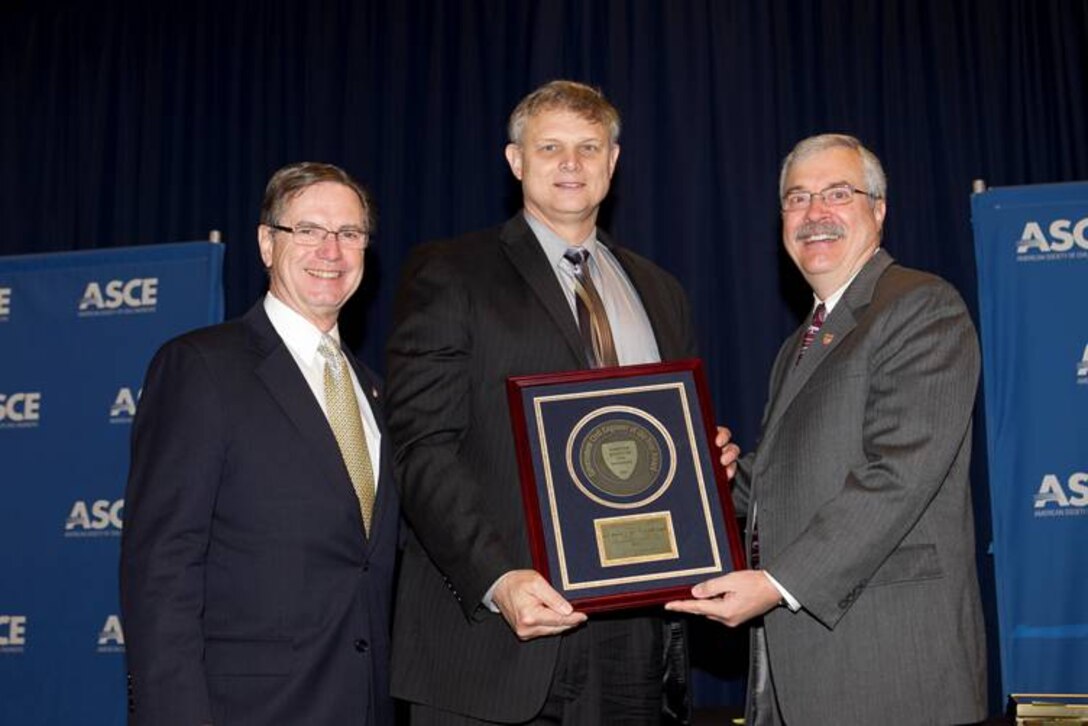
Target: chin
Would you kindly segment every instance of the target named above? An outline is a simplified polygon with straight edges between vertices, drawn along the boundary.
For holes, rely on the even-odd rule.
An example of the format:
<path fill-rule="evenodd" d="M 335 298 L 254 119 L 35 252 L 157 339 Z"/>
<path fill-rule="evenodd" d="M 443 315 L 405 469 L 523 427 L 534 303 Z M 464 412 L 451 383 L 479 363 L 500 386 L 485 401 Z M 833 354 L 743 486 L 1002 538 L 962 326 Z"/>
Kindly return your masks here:
<path fill-rule="evenodd" d="M 810 269 L 814 272 L 828 272 L 841 264 L 841 256 L 834 250 L 800 250 L 797 261 L 804 269 Z"/>
<path fill-rule="evenodd" d="M 338 309 L 346 298 L 344 295 L 335 295 L 323 294 L 309 297 L 306 301 L 307 306 L 314 311 L 319 312 L 334 310 Z"/>

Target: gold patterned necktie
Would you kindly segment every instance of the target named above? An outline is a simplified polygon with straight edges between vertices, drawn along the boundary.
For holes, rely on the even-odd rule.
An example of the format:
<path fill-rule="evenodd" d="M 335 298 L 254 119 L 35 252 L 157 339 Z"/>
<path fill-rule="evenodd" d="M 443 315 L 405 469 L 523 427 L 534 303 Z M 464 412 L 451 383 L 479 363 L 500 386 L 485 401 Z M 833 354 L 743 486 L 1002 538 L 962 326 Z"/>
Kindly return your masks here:
<path fill-rule="evenodd" d="M 618 366 L 618 358 L 606 311 L 602 301 L 590 277 L 588 262 L 589 252 L 582 248 L 569 248 L 564 254 L 564 258 L 570 263 L 574 284 L 577 318 L 588 362 L 594 368 Z"/>
<path fill-rule="evenodd" d="M 364 525 L 364 534 L 369 533 L 375 498 L 375 486 L 373 468 L 362 426 L 359 406 L 346 362 L 334 340 L 327 335 L 323 335 L 318 348 L 319 354 L 325 359 L 324 376 L 324 388 L 328 419 L 337 442 L 357 496 Z"/>

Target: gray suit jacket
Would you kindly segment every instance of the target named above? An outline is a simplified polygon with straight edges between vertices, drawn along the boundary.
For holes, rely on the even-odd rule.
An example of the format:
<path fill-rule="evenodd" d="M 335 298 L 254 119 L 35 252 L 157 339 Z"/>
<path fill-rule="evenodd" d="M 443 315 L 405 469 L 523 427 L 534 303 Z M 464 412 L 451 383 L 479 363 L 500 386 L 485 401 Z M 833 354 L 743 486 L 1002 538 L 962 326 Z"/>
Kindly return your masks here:
<path fill-rule="evenodd" d="M 969 476 L 972 410 L 979 372 L 978 338 L 963 302 L 954 289 L 938 277 L 898 266 L 881 250 L 862 269 L 826 321 L 809 350 L 796 366 L 801 330 L 783 344 L 773 369 L 760 444 L 741 464 L 734 498 L 741 512 L 756 501 L 762 565 L 804 606 L 797 614 L 780 607 L 765 615 L 769 662 L 783 716 L 788 724 L 946 724 L 972 722 L 985 718 L 985 640 L 976 572 Z"/>
<path fill-rule="evenodd" d="M 505 382 L 508 376 L 585 369 L 583 344 L 571 309 L 545 255 L 520 213 L 504 226 L 417 247 L 405 266 L 395 308 L 395 326 L 388 342 L 388 410 L 402 504 L 413 534 L 406 547 L 400 575 L 394 625 L 393 692 L 396 697 L 492 721 L 525 721 L 542 707 L 554 672 L 561 635 L 520 642 L 502 618 L 480 604 L 485 593 L 502 573 L 531 566 Z M 602 238 L 617 257 L 642 300 L 664 360 L 691 357 L 696 349 L 685 295 L 675 279 L 646 260 Z M 656 630 L 633 616 L 628 633 L 648 659 L 661 650 L 659 623 Z"/>

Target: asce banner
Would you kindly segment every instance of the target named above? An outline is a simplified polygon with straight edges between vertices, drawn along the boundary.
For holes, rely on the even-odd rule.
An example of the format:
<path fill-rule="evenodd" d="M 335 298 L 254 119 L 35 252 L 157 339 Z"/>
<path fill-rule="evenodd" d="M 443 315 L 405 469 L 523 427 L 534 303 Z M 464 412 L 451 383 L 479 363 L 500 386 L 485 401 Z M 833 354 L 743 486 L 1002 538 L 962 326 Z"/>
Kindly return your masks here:
<path fill-rule="evenodd" d="M 973 196 L 972 203 L 978 273 L 989 459 L 1002 669 L 1005 692 L 1088 693 L 1088 294 L 1088 182 L 1015 188 L 998 188 Z"/>
<path fill-rule="evenodd" d="M 117 571 L 130 430 L 147 364 L 156 348 L 173 335 L 222 320 L 222 246 L 210 243 L 182 243 L 100 251 L 0 258 L 0 492 L 4 513 L 0 539 L 0 724 L 124 724 L 126 707 L 123 634 L 119 618 Z"/>

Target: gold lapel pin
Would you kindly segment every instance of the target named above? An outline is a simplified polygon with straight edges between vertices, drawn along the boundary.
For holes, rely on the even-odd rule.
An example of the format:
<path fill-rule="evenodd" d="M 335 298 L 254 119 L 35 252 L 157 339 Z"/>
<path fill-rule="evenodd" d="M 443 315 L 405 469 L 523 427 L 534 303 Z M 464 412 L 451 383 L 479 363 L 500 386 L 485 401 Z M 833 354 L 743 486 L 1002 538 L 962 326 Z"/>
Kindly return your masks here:
<path fill-rule="evenodd" d="M 835 337 L 833 333 L 825 333 L 822 337 L 822 344 L 825 346 L 830 345 L 834 338 Z"/>

